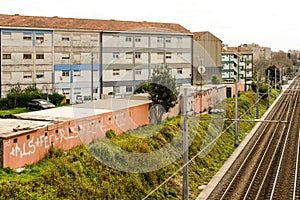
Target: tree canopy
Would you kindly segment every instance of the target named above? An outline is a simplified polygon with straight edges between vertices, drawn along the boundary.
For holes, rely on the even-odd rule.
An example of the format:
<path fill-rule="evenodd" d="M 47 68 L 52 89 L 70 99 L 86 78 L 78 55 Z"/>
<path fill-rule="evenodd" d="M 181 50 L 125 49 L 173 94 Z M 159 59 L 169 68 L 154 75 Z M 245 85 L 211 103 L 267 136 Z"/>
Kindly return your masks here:
<path fill-rule="evenodd" d="M 171 77 L 170 71 L 167 65 L 163 65 L 165 66 L 156 66 L 153 71 L 150 81 L 141 83 L 135 91 L 135 93 L 139 93 L 148 92 L 150 96 L 149 95 L 149 99 L 153 102 L 152 103 L 156 119 L 157 122 L 160 123 L 162 119 L 162 115 L 166 112 L 167 112 L 177 104 L 178 100 L 178 95 L 179 93 L 176 87 L 176 83 L 175 78 Z"/>

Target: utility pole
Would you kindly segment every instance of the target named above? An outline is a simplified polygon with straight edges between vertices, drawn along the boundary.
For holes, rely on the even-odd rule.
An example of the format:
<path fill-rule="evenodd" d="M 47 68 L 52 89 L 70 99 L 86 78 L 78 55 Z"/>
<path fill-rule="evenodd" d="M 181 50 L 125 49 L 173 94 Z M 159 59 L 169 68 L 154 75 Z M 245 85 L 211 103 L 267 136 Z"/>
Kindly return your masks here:
<path fill-rule="evenodd" d="M 187 115 L 187 88 L 184 88 L 184 104 L 183 108 L 184 118 L 184 125 L 183 142 L 183 162 L 184 166 L 183 171 L 183 200 L 188 200 L 188 162 L 188 132 Z"/>
<path fill-rule="evenodd" d="M 244 88 L 245 87 L 244 89 L 246 93 L 247 90 L 247 85 L 246 80 L 247 82 L 246 77 L 246 72 L 247 60 L 245 56 L 244 63 L 244 74 L 245 84 Z"/>
<path fill-rule="evenodd" d="M 235 126 L 235 133 L 234 146 L 237 147 L 238 145 L 238 84 L 239 74 L 237 74 L 236 79 L 235 92 L 236 90 L 235 99 L 235 121 L 236 119 Z"/>
<path fill-rule="evenodd" d="M 256 72 L 257 77 L 256 84 L 256 119 L 260 118 L 259 117 L 259 87 L 258 80 L 259 82 L 258 72 Z"/>
<path fill-rule="evenodd" d="M 276 92 L 277 85 L 276 87 L 277 83 L 277 69 L 275 66 L 275 100 L 277 97 L 277 90 Z"/>
<path fill-rule="evenodd" d="M 268 109 L 270 106 L 270 72 L 268 69 Z"/>
<path fill-rule="evenodd" d="M 91 53 L 91 101 L 93 101 L 93 53 Z"/>

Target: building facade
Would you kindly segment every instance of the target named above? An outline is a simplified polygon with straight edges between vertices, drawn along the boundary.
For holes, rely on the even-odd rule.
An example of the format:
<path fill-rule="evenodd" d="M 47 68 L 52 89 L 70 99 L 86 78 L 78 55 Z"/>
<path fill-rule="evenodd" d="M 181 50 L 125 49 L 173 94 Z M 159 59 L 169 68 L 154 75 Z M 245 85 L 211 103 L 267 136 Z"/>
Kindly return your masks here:
<path fill-rule="evenodd" d="M 194 45 L 193 49 L 194 49 L 193 55 L 194 73 L 193 71 L 194 78 L 193 76 L 194 83 L 200 82 L 202 78 L 205 83 L 211 83 L 211 76 L 214 74 L 218 75 L 221 79 L 221 74 L 222 60 L 221 56 L 222 52 L 222 41 L 214 35 L 211 33 L 207 31 L 203 32 L 195 32 L 193 33 L 194 41 Z M 205 68 L 205 72 L 201 75 L 198 70 L 199 65 Z"/>
<path fill-rule="evenodd" d="M 143 22 L 134 22 L 110 20 L 79 19 L 52 17 L 37 17 L 14 15 L 0 15 L 1 47 L 1 75 L 0 79 L 1 97 L 5 97 L 11 87 L 19 84 L 23 89 L 29 86 L 34 86 L 46 93 L 58 92 L 65 95 L 71 103 L 75 103 L 78 96 L 88 96 L 92 98 L 101 98 L 101 95 L 111 93 L 121 96 L 132 94 L 137 85 L 142 81 L 149 80 L 152 74 L 153 68 L 160 65 L 168 65 L 178 85 L 192 83 L 192 59 L 193 51 L 192 46 L 193 36 L 189 31 L 178 24 Z"/>
<path fill-rule="evenodd" d="M 237 47 L 225 47 L 224 49 L 223 47 L 222 58 L 222 79 L 226 82 L 235 82 L 238 76 L 238 81 L 241 82 L 245 82 L 245 84 L 250 84 L 250 83 L 253 79 L 253 53 L 250 51 L 245 50 Z"/>

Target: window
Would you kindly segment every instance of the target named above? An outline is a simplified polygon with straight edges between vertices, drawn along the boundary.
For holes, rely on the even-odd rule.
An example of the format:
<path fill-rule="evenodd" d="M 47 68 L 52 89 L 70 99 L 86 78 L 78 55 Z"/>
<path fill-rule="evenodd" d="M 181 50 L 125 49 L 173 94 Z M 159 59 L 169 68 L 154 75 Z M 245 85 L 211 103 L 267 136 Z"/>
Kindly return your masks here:
<path fill-rule="evenodd" d="M 24 79 L 28 79 L 32 78 L 32 73 L 30 72 L 23 72 L 23 77 Z"/>
<path fill-rule="evenodd" d="M 164 53 L 162 52 L 158 52 L 157 55 L 158 60 L 159 59 L 163 59 L 163 57 Z"/>
<path fill-rule="evenodd" d="M 137 59 L 141 59 L 141 53 L 140 52 L 136 52 L 135 55 L 136 60 Z"/>
<path fill-rule="evenodd" d="M 39 79 L 44 78 L 44 72 L 37 72 L 36 74 L 36 78 Z"/>
<path fill-rule="evenodd" d="M 91 41 L 93 42 L 97 42 L 98 40 L 98 36 L 96 35 L 91 35 Z"/>
<path fill-rule="evenodd" d="M 113 86 L 113 92 L 116 93 L 120 93 L 120 87 L 118 86 Z"/>
<path fill-rule="evenodd" d="M 44 34 L 42 33 L 38 33 L 37 32 L 36 37 L 37 42 L 43 42 L 44 40 Z"/>
<path fill-rule="evenodd" d="M 166 59 L 171 59 L 172 57 L 172 53 L 168 52 L 166 54 Z"/>
<path fill-rule="evenodd" d="M 79 70 L 74 70 L 74 76 L 80 76 L 81 75 L 81 71 Z"/>
<path fill-rule="evenodd" d="M 180 57 L 182 57 L 182 53 L 181 52 L 177 52 L 177 56 Z"/>
<path fill-rule="evenodd" d="M 171 43 L 171 38 L 166 38 L 165 42 L 167 43 Z"/>
<path fill-rule="evenodd" d="M 132 86 L 126 86 L 126 92 L 132 92 Z"/>
<path fill-rule="evenodd" d="M 31 40 L 32 38 L 31 34 L 29 33 L 23 33 L 23 40 Z"/>
<path fill-rule="evenodd" d="M 127 58 L 125 59 L 132 59 L 132 53 L 126 53 L 125 57 Z"/>
<path fill-rule="evenodd" d="M 177 68 L 177 74 L 182 74 L 183 73 L 183 69 L 181 68 Z"/>
<path fill-rule="evenodd" d="M 11 32 L 3 32 L 2 35 L 2 39 L 5 40 L 10 40 L 11 38 Z"/>
<path fill-rule="evenodd" d="M 163 37 L 157 37 L 157 43 L 162 43 L 163 41 Z"/>
<path fill-rule="evenodd" d="M 32 59 L 32 54 L 23 54 L 23 59 Z"/>
<path fill-rule="evenodd" d="M 135 38 L 135 42 L 141 42 L 141 36 L 136 36 Z"/>
<path fill-rule="evenodd" d="M 119 52 L 113 52 L 113 57 L 114 59 L 118 59 L 119 57 Z"/>
<path fill-rule="evenodd" d="M 63 36 L 62 39 L 62 41 L 70 41 L 70 37 L 68 36 Z"/>
<path fill-rule="evenodd" d="M 113 76 L 116 76 L 120 74 L 120 70 L 118 69 L 113 69 Z"/>
<path fill-rule="evenodd" d="M 62 59 L 70 59 L 70 54 L 63 54 L 62 57 Z"/>
<path fill-rule="evenodd" d="M 135 75 L 141 75 L 142 74 L 142 70 L 140 69 L 136 69 L 135 71 Z"/>
<path fill-rule="evenodd" d="M 69 77 L 70 76 L 70 72 L 66 70 L 63 70 L 62 72 L 62 76 L 65 77 Z"/>
<path fill-rule="evenodd" d="M 179 43 L 181 43 L 183 39 L 182 37 L 178 37 L 177 39 Z"/>
<path fill-rule="evenodd" d="M 68 88 L 64 88 L 62 89 L 63 93 L 63 94 L 68 95 L 70 94 L 70 89 Z"/>
<path fill-rule="evenodd" d="M 11 59 L 11 54 L 3 54 L 3 59 Z"/>
<path fill-rule="evenodd" d="M 36 54 L 36 59 L 44 59 L 44 54 Z"/>
<path fill-rule="evenodd" d="M 74 95 L 82 94 L 81 93 L 81 89 L 79 88 L 74 88 Z"/>
<path fill-rule="evenodd" d="M 132 37 L 130 36 L 126 36 L 125 39 L 126 42 L 131 42 L 132 41 Z"/>
<path fill-rule="evenodd" d="M 81 36 L 78 34 L 74 34 L 73 37 L 73 41 L 80 41 L 81 40 Z"/>

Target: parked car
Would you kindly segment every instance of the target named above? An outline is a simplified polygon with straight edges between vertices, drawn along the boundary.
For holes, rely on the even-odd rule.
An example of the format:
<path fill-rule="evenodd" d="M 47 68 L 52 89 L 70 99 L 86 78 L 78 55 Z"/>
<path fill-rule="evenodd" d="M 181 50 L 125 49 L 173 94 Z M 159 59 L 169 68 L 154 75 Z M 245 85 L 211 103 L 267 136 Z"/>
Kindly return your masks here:
<path fill-rule="evenodd" d="M 27 105 L 27 109 L 30 110 L 39 110 L 53 108 L 55 107 L 55 105 L 51 103 L 44 99 L 33 99 L 29 101 Z"/>

